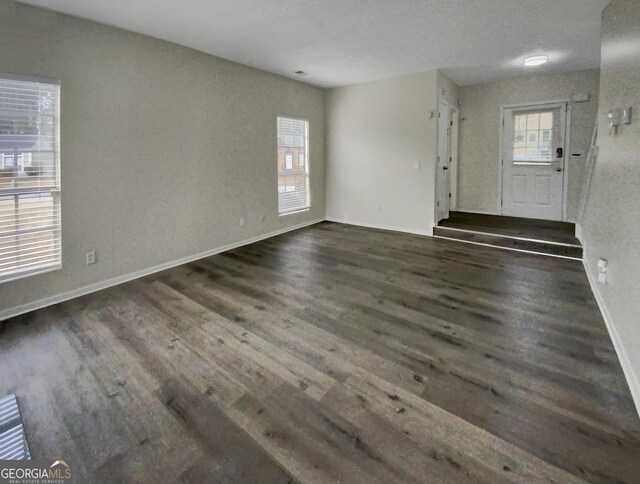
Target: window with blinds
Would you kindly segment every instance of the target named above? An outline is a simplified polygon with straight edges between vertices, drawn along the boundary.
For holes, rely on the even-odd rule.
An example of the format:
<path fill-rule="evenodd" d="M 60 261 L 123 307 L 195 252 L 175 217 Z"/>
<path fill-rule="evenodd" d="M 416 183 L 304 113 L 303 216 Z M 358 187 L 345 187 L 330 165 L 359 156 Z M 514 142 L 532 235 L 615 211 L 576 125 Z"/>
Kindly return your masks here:
<path fill-rule="evenodd" d="M 59 85 L 35 80 L 24 80 L 0 78 L 0 283 L 47 270 L 59 268 L 61 264 L 59 119 Z"/>
<path fill-rule="evenodd" d="M 278 209 L 280 215 L 310 208 L 309 159 L 308 153 L 309 139 L 309 121 L 300 119 L 287 117 L 277 117 L 277 156 L 278 178 Z"/>

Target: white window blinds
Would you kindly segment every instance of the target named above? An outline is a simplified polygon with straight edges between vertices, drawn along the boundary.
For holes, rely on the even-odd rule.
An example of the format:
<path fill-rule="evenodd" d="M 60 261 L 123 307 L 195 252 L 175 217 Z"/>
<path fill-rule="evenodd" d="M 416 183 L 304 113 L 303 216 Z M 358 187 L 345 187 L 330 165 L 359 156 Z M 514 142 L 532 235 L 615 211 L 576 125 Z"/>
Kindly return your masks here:
<path fill-rule="evenodd" d="M 59 85 L 29 80 L 0 79 L 0 283 L 35 273 L 60 267 L 61 260 L 59 122 Z"/>
<path fill-rule="evenodd" d="M 309 161 L 308 147 L 309 143 L 309 124 L 307 120 L 285 117 L 277 117 L 277 143 L 278 191 L 278 203 L 279 215 L 310 208 Z M 306 160 L 301 163 L 293 164 L 294 160 Z"/>

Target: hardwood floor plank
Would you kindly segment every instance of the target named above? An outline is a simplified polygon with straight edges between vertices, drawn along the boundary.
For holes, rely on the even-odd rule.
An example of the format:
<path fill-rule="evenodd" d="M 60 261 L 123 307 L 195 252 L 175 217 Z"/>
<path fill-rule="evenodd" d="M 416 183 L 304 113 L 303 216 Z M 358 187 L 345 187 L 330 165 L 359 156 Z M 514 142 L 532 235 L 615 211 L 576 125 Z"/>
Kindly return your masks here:
<path fill-rule="evenodd" d="M 335 380 L 292 356 L 281 348 L 273 345 L 242 327 L 218 315 L 160 282 L 154 282 L 146 291 L 154 300 L 157 307 L 161 307 L 182 319 L 187 318 L 192 323 L 196 321 L 213 326 L 219 344 L 227 346 L 239 354 L 254 361 L 289 383 L 300 388 L 315 399 L 320 399 L 335 382 Z"/>
<path fill-rule="evenodd" d="M 489 354 L 490 358 L 486 364 L 496 366 L 494 362 L 498 362 L 503 366 L 507 366 L 501 371 L 511 372 L 512 367 L 519 368 L 526 373 L 521 377 L 525 377 L 532 372 L 528 368 L 521 365 L 519 361 L 514 358 L 513 352 L 515 344 L 505 341 L 505 347 L 501 349 L 496 343 L 500 341 L 499 336 L 496 336 L 493 345 L 480 348 L 478 352 L 480 359 L 489 358 L 485 355 Z M 553 359 L 547 364 L 551 355 L 543 349 L 537 348 L 542 355 L 537 355 L 535 368 L 541 366 L 553 371 L 542 371 L 542 369 L 537 370 L 537 376 L 542 377 L 543 385 L 538 385 L 535 380 L 521 381 L 520 386 L 528 389 L 538 387 L 545 390 L 549 385 L 549 380 L 558 380 L 559 377 L 554 376 L 554 371 L 565 371 L 566 366 L 571 366 L 567 360 L 555 361 Z M 427 332 L 427 327 L 422 334 L 425 336 L 430 336 L 442 339 L 446 339 L 451 342 L 455 342 L 456 346 L 462 344 L 460 337 L 455 333 L 459 332 L 452 328 L 451 323 L 447 324 L 441 320 L 437 320 L 440 322 L 440 327 L 435 327 L 435 331 L 442 331 L 438 335 L 432 331 Z M 561 388 L 568 386 L 574 387 L 572 391 L 574 391 L 585 385 L 585 382 L 574 382 L 572 376 L 567 376 L 572 380 L 560 379 L 558 387 L 553 389 L 553 394 L 559 393 Z M 618 379 L 618 386 L 623 382 L 620 379 L 620 373 L 618 368 L 615 366 L 613 370 L 602 375 L 602 381 L 605 385 L 609 384 L 611 379 Z M 377 311 L 380 316 L 377 317 L 383 324 L 389 321 L 398 320 L 398 318 L 387 313 L 382 313 L 377 310 L 371 309 L 368 313 L 372 314 L 371 311 Z M 382 326 L 381 329 L 373 329 L 378 334 L 384 336 L 389 330 Z M 218 286 L 219 291 L 224 291 L 228 282 L 221 280 Z M 249 272 L 253 274 L 261 269 L 257 268 L 251 268 L 245 267 L 245 272 Z M 400 324 L 399 331 L 403 331 L 405 326 L 409 323 L 400 319 Z M 417 318 L 418 324 L 422 324 L 424 319 L 424 315 L 420 313 L 416 313 L 420 319 Z M 359 315 L 356 313 L 354 317 L 354 326 L 361 327 L 360 323 L 357 321 Z M 331 300 L 341 299 L 340 294 L 331 294 Z M 523 348 L 521 353 L 524 355 L 531 353 L 530 348 Z M 406 339 L 412 341 L 416 335 L 409 332 Z M 590 391 L 584 391 L 584 398 L 588 399 L 592 392 Z M 349 322 L 351 319 L 344 319 L 349 313 L 342 313 L 343 321 Z M 393 336 L 396 337 L 398 333 L 398 327 L 394 326 Z M 289 293 L 296 290 L 290 287 L 282 290 Z M 255 304 L 264 300 L 264 299 L 255 299 L 251 304 Z M 468 341 L 469 346 L 478 346 L 472 341 Z M 350 302 L 346 301 L 345 305 L 353 306 Z M 582 362 L 580 370 L 584 372 L 583 364 Z M 258 289 L 250 289 L 256 294 Z M 428 339 L 423 338 L 421 341 L 428 342 Z M 366 311 L 367 307 L 365 306 L 360 308 Z M 478 338 L 474 335 L 473 340 L 477 341 Z M 346 291 L 346 288 L 341 288 L 341 292 Z M 355 300 L 358 296 L 353 296 L 351 299 Z M 615 387 L 613 382 L 612 388 L 618 388 L 621 386 Z M 544 354 L 545 358 L 539 358 Z M 297 300 L 304 297 L 301 295 Z M 237 269 L 242 269 L 239 265 Z M 245 283 L 250 283 L 250 281 L 245 281 Z M 507 349 L 508 345 L 512 348 Z M 453 353 L 454 357 L 457 354 Z M 556 360 L 558 359 L 556 354 Z"/>
<path fill-rule="evenodd" d="M 233 422 L 215 404 L 206 393 L 203 394 L 181 382 L 175 382 L 162 388 L 159 398 L 164 402 L 174 416 L 197 440 L 206 451 L 207 457 L 206 465 L 216 482 L 224 482 L 235 483 L 239 482 L 284 483 L 292 483 L 294 479 L 245 433 L 240 431 Z M 193 472 L 192 466 L 187 473 Z"/>
<path fill-rule="evenodd" d="M 613 347 L 582 268 L 578 263 L 435 240 L 430 238 L 331 223 L 322 223 L 168 270 L 4 322 L 0 326 L 0 393 L 15 392 L 23 410 L 26 432 L 34 457 L 63 457 L 82 482 L 291 482 L 632 482 L 640 472 L 640 423 Z"/>
<path fill-rule="evenodd" d="M 223 316 L 236 321 L 244 328 L 251 331 L 278 346 L 285 349 L 310 365 L 338 380 L 343 381 L 356 366 L 371 370 L 391 381 L 413 391 L 422 392 L 423 386 L 415 374 L 404 367 L 379 356 L 374 353 L 352 345 L 348 342 L 293 315 L 272 307 L 267 314 L 263 311 L 255 308 L 259 301 L 238 292 L 226 293 L 223 286 L 218 286 L 203 281 L 178 289 L 185 295 Z"/>
<path fill-rule="evenodd" d="M 427 455 L 435 460 L 445 460 L 457 471 L 463 472 L 468 477 L 481 482 L 514 482 L 540 479 L 552 482 L 581 482 L 581 480 L 490 434 L 441 409 L 370 374 L 361 373 L 352 375 L 345 383 L 356 393 L 356 397 L 365 407 L 370 408 L 384 416 L 400 428 L 412 439 L 420 443 L 429 449 Z"/>
<path fill-rule="evenodd" d="M 266 399 L 257 400 L 247 395 L 238 401 L 229 411 L 231 417 L 249 433 L 290 472 L 300 480 L 306 482 L 382 483 L 395 482 L 415 482 L 403 467 L 396 465 L 375 449 L 376 442 L 363 441 L 356 426 L 341 415 L 336 414 L 290 385 L 285 384 Z"/>

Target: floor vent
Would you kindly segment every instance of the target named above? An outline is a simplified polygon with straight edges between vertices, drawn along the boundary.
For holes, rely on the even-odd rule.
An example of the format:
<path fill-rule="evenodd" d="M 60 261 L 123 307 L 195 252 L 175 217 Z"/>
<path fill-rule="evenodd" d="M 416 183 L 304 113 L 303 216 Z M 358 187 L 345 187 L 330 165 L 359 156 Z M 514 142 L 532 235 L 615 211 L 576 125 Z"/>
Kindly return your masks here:
<path fill-rule="evenodd" d="M 18 406 L 17 400 L 14 394 L 10 394 L 0 399 L 0 460 L 29 460 L 31 457 Z"/>

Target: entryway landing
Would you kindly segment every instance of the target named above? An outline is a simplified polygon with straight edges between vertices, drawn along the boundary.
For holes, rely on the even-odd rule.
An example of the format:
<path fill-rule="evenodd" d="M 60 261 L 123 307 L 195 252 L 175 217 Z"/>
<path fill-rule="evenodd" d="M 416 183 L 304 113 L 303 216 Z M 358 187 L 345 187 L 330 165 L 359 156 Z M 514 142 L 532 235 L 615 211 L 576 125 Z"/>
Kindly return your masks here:
<path fill-rule="evenodd" d="M 582 246 L 580 242 L 575 236 L 575 225 L 571 223 L 514 217 L 470 213 L 464 212 L 450 212 L 449 218 L 441 221 L 434 229 L 434 236 L 440 238 L 478 244 L 519 251 L 524 251 L 544 255 L 582 260 Z"/>

